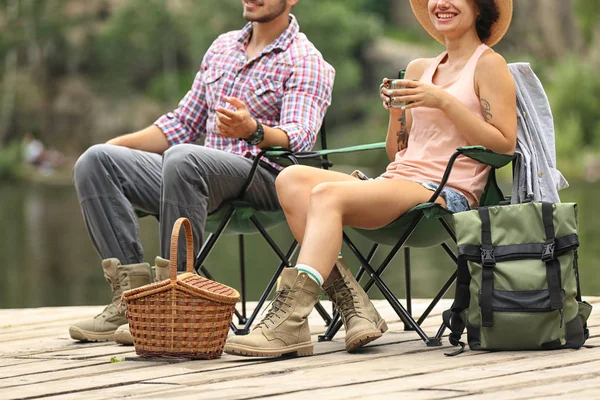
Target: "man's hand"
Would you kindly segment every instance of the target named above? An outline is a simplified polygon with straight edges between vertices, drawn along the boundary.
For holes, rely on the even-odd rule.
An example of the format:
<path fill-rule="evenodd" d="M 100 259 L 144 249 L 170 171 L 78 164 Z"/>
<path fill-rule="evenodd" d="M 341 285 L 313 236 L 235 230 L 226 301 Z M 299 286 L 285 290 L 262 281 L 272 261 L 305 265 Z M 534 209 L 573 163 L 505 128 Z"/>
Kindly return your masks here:
<path fill-rule="evenodd" d="M 217 117 L 217 128 L 220 135 L 231 138 L 247 139 L 257 128 L 257 123 L 251 116 L 244 103 L 236 97 L 225 97 L 224 100 L 236 108 L 235 112 L 222 107 L 216 107 Z"/>

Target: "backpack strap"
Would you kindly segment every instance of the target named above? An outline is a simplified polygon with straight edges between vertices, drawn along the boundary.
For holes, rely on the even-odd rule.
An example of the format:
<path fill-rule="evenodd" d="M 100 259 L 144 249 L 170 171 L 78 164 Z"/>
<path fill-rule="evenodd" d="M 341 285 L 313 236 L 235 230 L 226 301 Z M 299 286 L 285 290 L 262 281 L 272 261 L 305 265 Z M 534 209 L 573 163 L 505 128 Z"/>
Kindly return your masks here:
<path fill-rule="evenodd" d="M 466 260 L 459 257 L 457 269 L 457 276 L 454 302 L 449 310 L 444 311 L 442 315 L 444 325 L 451 331 L 449 335 L 449 341 L 452 346 L 458 346 L 462 347 L 453 353 L 443 353 L 448 356 L 454 356 L 463 352 L 466 344 L 460 340 L 466 326 L 465 322 L 460 314 L 469 307 L 470 299 L 470 292 L 469 288 L 471 279 Z"/>
<path fill-rule="evenodd" d="M 466 326 L 460 314 L 455 312 L 451 309 L 443 312 L 442 315 L 443 320 L 443 324 L 450 329 L 449 341 L 452 346 L 460 346 L 460 349 L 450 353 L 443 353 L 447 356 L 455 356 L 462 353 L 465 347 L 465 343 L 460 340 L 461 336 L 464 331 Z"/>
<path fill-rule="evenodd" d="M 578 262 L 578 251 L 574 249 L 574 258 L 573 263 L 577 288 L 576 297 L 577 302 L 582 302 L 581 290 L 580 285 L 579 273 Z M 584 334 L 584 338 L 586 341 L 589 337 L 589 330 L 587 325 L 587 321 L 583 323 Z"/>
<path fill-rule="evenodd" d="M 496 262 L 494 252 L 494 248 L 492 244 L 491 225 L 489 210 L 486 206 L 478 209 L 481 222 L 481 239 L 482 281 L 480 303 L 482 323 L 483 327 L 493 327 L 492 301 L 493 293 L 493 272 Z"/>
<path fill-rule="evenodd" d="M 563 300 L 561 294 L 561 280 L 560 261 L 554 256 L 555 240 L 555 231 L 553 222 L 552 203 L 544 202 L 542 204 L 542 217 L 544 225 L 546 240 L 542 253 L 542 259 L 546 264 L 546 276 L 549 290 L 551 310 L 559 310 L 563 308 Z"/>

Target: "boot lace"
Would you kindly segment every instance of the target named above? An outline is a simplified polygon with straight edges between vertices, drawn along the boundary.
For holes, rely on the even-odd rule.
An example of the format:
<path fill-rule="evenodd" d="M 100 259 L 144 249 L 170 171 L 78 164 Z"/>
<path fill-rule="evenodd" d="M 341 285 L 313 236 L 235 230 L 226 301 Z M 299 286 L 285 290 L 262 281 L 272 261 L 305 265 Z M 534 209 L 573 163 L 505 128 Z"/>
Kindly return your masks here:
<path fill-rule="evenodd" d="M 331 297 L 335 299 L 334 304 L 344 321 L 347 321 L 354 316 L 358 316 L 358 309 L 360 309 L 360 303 L 357 295 L 353 293 L 355 289 L 348 284 L 350 283 L 341 278 L 333 282 L 331 289 L 334 295 Z"/>
<path fill-rule="evenodd" d="M 101 317 L 102 318 L 106 318 L 112 316 L 121 312 L 121 287 L 120 282 L 118 279 L 113 282 L 109 277 L 105 275 L 105 279 L 111 286 L 113 295 L 111 303 L 106 306 L 103 311 L 94 317 L 95 318 Z"/>
<path fill-rule="evenodd" d="M 275 325 L 277 321 L 274 319 L 280 320 L 281 318 L 280 313 L 287 314 L 292 307 L 291 302 L 294 298 L 294 293 L 296 293 L 297 289 L 284 288 L 284 289 L 277 291 L 274 298 L 267 307 L 268 311 L 265 317 L 257 324 L 256 329 L 262 325 L 268 328 L 267 322 L 271 322 L 272 325 Z"/>

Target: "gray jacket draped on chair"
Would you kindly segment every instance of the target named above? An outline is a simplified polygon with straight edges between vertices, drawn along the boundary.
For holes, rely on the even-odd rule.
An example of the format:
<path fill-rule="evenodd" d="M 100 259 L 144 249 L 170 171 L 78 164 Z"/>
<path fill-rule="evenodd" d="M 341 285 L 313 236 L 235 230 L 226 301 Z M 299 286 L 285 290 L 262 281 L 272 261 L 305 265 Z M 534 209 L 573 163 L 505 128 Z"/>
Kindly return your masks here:
<path fill-rule="evenodd" d="M 513 204 L 528 201 L 560 202 L 558 191 L 569 186 L 567 181 L 556 167 L 556 159 L 553 118 L 548 100 L 541 83 L 531 68 L 529 63 L 510 63 L 509 69 L 515 81 L 517 98 L 517 118 L 518 128 L 516 152 L 519 156 L 515 166 L 511 201 Z"/>

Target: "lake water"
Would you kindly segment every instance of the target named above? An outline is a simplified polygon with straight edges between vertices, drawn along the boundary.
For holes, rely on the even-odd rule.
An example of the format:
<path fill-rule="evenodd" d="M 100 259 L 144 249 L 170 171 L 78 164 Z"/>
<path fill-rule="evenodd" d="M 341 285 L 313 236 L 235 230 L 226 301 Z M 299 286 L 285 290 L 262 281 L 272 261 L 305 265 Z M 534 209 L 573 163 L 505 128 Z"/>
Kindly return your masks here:
<path fill-rule="evenodd" d="M 103 277 L 99 258 L 89 240 L 83 223 L 74 189 L 70 186 L 58 187 L 28 184 L 14 185 L 0 184 L 0 255 L 1 259 L 0 308 L 18 308 L 31 307 L 105 304 L 109 299 L 109 288 Z M 562 201 L 575 201 L 579 206 L 580 234 L 580 262 L 583 295 L 600 295 L 600 271 L 595 268 L 600 238 L 600 210 L 597 206 L 600 193 L 600 185 L 581 183 L 561 192 Z M 432 297 L 452 272 L 452 264 L 442 249 L 433 248 L 412 250 L 413 297 Z M 252 299 L 257 299 L 277 265 L 277 258 L 257 234 L 246 239 L 248 296 Z M 224 237 L 217 245 L 206 264 L 218 281 L 239 288 L 238 246 L 237 237 Z M 140 228 L 147 261 L 151 263 L 159 248 L 156 221 L 150 217 L 141 221 Z M 404 286 L 403 256 L 399 254 L 385 273 L 386 280 L 399 297 L 404 297 Z M 292 238 L 286 226 L 282 225 L 272 230 L 277 243 L 283 246 L 288 246 Z M 357 239 L 360 249 L 366 249 L 370 246 L 367 240 Z M 351 267 L 356 268 L 358 264 L 348 255 Z M 379 297 L 375 291 L 372 297 Z"/>

